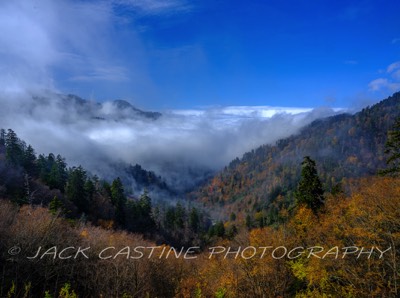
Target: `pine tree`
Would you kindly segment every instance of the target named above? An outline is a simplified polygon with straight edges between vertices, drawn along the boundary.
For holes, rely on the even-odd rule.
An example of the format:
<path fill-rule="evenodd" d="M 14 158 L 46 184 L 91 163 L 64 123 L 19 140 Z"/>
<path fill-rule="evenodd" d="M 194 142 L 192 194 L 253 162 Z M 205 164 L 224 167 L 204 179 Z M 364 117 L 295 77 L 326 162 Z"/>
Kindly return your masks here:
<path fill-rule="evenodd" d="M 84 185 L 86 196 L 89 202 L 91 202 L 93 199 L 95 192 L 95 185 L 91 179 L 89 177 L 85 183 L 85 187 Z"/>
<path fill-rule="evenodd" d="M 191 228 L 193 232 L 197 233 L 199 229 L 200 224 L 200 220 L 199 213 L 196 208 L 193 207 L 191 210 L 189 217 L 189 222 L 190 228 Z"/>
<path fill-rule="evenodd" d="M 60 212 L 64 211 L 64 206 L 60 199 L 56 196 L 53 196 L 55 197 L 50 201 L 49 205 L 49 209 L 50 213 L 54 215 Z"/>
<path fill-rule="evenodd" d="M 151 233 L 155 229 L 156 225 L 154 220 L 152 216 L 152 204 L 150 196 L 148 194 L 147 190 L 144 190 L 143 194 L 140 197 L 139 202 L 138 200 L 139 212 L 139 219 L 138 226 L 139 232 L 147 233 Z"/>
<path fill-rule="evenodd" d="M 0 129 L 0 146 L 5 146 L 6 133 L 4 129 Z"/>
<path fill-rule="evenodd" d="M 15 165 L 20 165 L 23 163 L 24 155 L 24 143 L 19 139 L 14 131 L 10 129 L 8 129 L 8 131 L 5 137 L 6 155 L 6 159 L 11 163 Z"/>
<path fill-rule="evenodd" d="M 26 149 L 24 153 L 24 157 L 23 166 L 24 168 L 30 176 L 31 175 L 36 176 L 37 174 L 36 155 L 34 150 L 30 144 Z"/>
<path fill-rule="evenodd" d="M 305 156 L 302 164 L 301 179 L 296 190 L 295 195 L 296 203 L 299 205 L 305 205 L 316 213 L 324 204 L 324 200 L 323 193 L 322 184 L 318 176 L 316 165 L 315 161 L 308 156 Z"/>
<path fill-rule="evenodd" d="M 67 198 L 75 204 L 81 212 L 88 212 L 89 203 L 87 199 L 85 189 L 86 173 L 84 169 L 80 166 L 77 168 L 73 167 L 70 171 L 68 179 L 66 188 L 66 192 Z"/>
<path fill-rule="evenodd" d="M 58 172 L 57 188 L 63 192 L 64 192 L 66 182 L 67 182 L 68 175 L 67 172 L 67 165 L 64 158 L 60 155 L 57 155 L 55 162 L 57 166 Z"/>
<path fill-rule="evenodd" d="M 388 139 L 385 145 L 385 153 L 389 155 L 387 162 L 388 168 L 380 172 L 380 174 L 396 176 L 400 174 L 400 118 L 398 118 L 393 128 L 393 130 L 389 131 L 388 135 Z"/>
<path fill-rule="evenodd" d="M 112 182 L 111 189 L 111 200 L 113 204 L 115 207 L 115 212 L 116 222 L 121 225 L 125 225 L 125 209 L 127 200 L 125 196 L 124 191 L 123 185 L 119 177 Z"/>
<path fill-rule="evenodd" d="M 175 224 L 177 228 L 182 229 L 184 228 L 185 216 L 185 210 L 181 203 L 179 201 L 176 205 L 175 212 Z"/>

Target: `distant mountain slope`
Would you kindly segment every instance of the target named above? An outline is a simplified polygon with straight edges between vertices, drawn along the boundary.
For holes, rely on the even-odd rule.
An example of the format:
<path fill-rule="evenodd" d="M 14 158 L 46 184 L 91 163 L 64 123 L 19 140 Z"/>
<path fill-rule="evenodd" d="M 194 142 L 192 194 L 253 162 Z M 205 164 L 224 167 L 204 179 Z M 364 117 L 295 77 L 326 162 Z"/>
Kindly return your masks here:
<path fill-rule="evenodd" d="M 225 207 L 219 209 L 222 216 L 226 217 L 233 212 L 243 219 L 245 214 L 262 213 L 262 217 L 267 217 L 266 224 L 273 222 L 277 219 L 278 210 L 283 205 L 289 206 L 293 201 L 293 191 L 297 185 L 300 173 L 300 164 L 303 157 L 308 155 L 316 161 L 319 174 L 327 191 L 337 188 L 342 179 L 376 174 L 377 170 L 385 166 L 384 144 L 387 138 L 387 132 L 393 125 L 396 118 L 400 116 L 400 92 L 386 99 L 353 115 L 343 114 L 315 121 L 306 127 L 298 134 L 279 141 L 274 146 L 264 145 L 243 155 L 241 159 L 235 159 L 220 173 L 213 178 L 209 183 L 192 194 L 194 198 L 215 209 L 216 205 Z"/>
<path fill-rule="evenodd" d="M 125 100 L 114 100 L 101 103 L 99 102 L 87 100 L 75 95 L 69 94 L 67 95 L 50 93 L 45 96 L 33 96 L 30 109 L 33 110 L 38 107 L 45 105 L 55 105 L 66 113 L 63 116 L 68 120 L 68 116 L 74 116 L 78 115 L 83 119 L 93 119 L 102 120 L 106 119 L 118 121 L 122 119 L 158 119 L 162 114 L 158 112 L 144 111 L 135 107 Z"/>

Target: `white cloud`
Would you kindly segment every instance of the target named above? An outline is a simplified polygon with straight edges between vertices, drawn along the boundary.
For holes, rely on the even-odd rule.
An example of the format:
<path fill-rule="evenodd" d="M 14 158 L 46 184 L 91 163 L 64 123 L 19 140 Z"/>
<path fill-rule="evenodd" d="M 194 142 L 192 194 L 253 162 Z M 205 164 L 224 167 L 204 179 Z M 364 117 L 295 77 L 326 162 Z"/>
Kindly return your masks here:
<path fill-rule="evenodd" d="M 397 70 L 392 73 L 392 77 L 396 80 L 400 81 L 400 69 Z"/>
<path fill-rule="evenodd" d="M 398 61 L 391 63 L 386 69 L 386 78 L 384 77 L 378 78 L 370 82 L 368 86 L 370 91 L 384 91 L 395 92 L 399 91 L 400 87 L 400 61 Z M 382 74 L 385 75 L 384 71 Z"/>
<path fill-rule="evenodd" d="M 109 1 L 101 0 L 87 1 L 65 0 L 44 0 L 38 1 L 15 0 L 11 1 L 0 1 L 0 88 L 4 90 L 26 90 L 42 88 L 55 89 L 54 82 L 82 81 L 87 82 L 101 81 L 114 82 L 131 82 L 130 87 L 134 90 L 138 90 L 137 85 L 142 86 L 144 81 L 152 85 L 147 69 L 145 48 L 139 36 L 139 31 L 132 20 L 124 24 L 124 18 L 136 18 L 142 15 L 156 15 L 172 12 L 181 12 L 189 7 L 185 2 L 177 0 L 115 0 Z M 135 13 L 121 16 L 118 7 L 122 5 Z M 127 26 L 123 28 L 124 35 L 117 35 L 121 30 L 121 26 Z"/>
<path fill-rule="evenodd" d="M 394 71 L 395 70 L 400 68 L 400 61 L 396 61 L 398 62 L 395 62 L 391 64 L 387 67 L 387 72 L 390 73 Z"/>
<path fill-rule="evenodd" d="M 32 85 L 41 85 L 46 88 L 52 88 L 52 79 L 54 70 L 61 69 L 65 72 L 76 75 L 85 75 L 85 73 L 98 73 L 98 69 L 112 67 L 114 62 L 108 52 L 107 38 L 110 34 L 111 23 L 114 17 L 110 6 L 102 2 L 82 2 L 63 0 L 56 1 L 44 0 L 37 2 L 21 0 L 0 1 L 0 65 L 5 66 L 1 73 L 3 83 L 0 87 L 4 87 L 4 83 L 13 80 L 23 88 L 28 88 Z M 104 80 L 108 77 L 103 75 Z"/>
<path fill-rule="evenodd" d="M 350 65 L 357 65 L 358 63 L 358 61 L 354 60 L 348 60 L 344 61 L 345 64 Z"/>
<path fill-rule="evenodd" d="M 393 82 L 389 80 L 386 78 L 379 78 L 374 80 L 369 83 L 369 89 L 372 91 L 379 91 L 383 89 L 388 90 L 392 92 L 398 91 L 398 90 L 400 87 L 400 83 L 398 82 Z"/>
<path fill-rule="evenodd" d="M 384 78 L 378 78 L 380 79 L 376 79 L 370 82 L 368 86 L 371 91 L 377 91 L 384 87 L 388 85 L 388 80 Z"/>
<path fill-rule="evenodd" d="M 107 68 L 97 68 L 93 70 L 89 73 L 85 75 L 80 75 L 70 78 L 71 81 L 87 81 L 85 82 L 93 81 L 97 81 L 101 80 L 106 81 L 125 81 L 129 80 L 128 73 L 127 75 L 127 70 L 123 67 L 111 67 Z"/>
<path fill-rule="evenodd" d="M 166 13 L 188 11 L 191 7 L 186 1 L 176 0 L 113 0 L 113 5 L 121 5 L 135 10 L 139 10 L 143 14 L 147 15 L 162 14 Z"/>
<path fill-rule="evenodd" d="M 400 42 L 400 38 L 395 38 L 393 39 L 392 40 L 392 44 L 396 44 L 396 43 Z"/>

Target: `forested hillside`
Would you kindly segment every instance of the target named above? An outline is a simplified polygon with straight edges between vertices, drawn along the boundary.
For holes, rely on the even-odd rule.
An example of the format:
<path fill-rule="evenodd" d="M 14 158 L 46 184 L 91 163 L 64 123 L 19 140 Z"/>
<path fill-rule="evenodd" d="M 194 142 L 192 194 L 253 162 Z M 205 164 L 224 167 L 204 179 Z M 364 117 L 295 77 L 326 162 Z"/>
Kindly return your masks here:
<path fill-rule="evenodd" d="M 299 164 L 304 156 L 309 156 L 316 161 L 317 169 L 323 183 L 324 191 L 335 192 L 341 191 L 346 179 L 374 175 L 380 169 L 385 167 L 386 157 L 384 152 L 387 133 L 395 123 L 396 118 L 400 116 L 400 92 L 353 115 L 343 114 L 315 121 L 304 129 L 298 134 L 279 141 L 273 146 L 265 145 L 243 155 L 241 159 L 237 158 L 227 167 L 197 192 L 193 193 L 193 197 L 215 210 L 217 206 L 222 217 L 244 221 L 246 217 L 248 226 L 262 226 L 274 223 L 280 220 L 278 214 L 279 210 L 283 207 L 290 208 L 293 204 L 293 193 L 299 180 L 300 174 Z"/>
<path fill-rule="evenodd" d="M 199 253 L 191 254 L 186 258 L 179 247 L 167 257 L 163 250 L 168 251 L 172 248 L 143 239 L 140 235 L 104 229 L 80 222 L 71 223 L 42 207 L 26 206 L 19 207 L 0 200 L 0 268 L 2 275 L 0 282 L 0 297 L 60 297 L 64 298 L 89 297 L 216 297 L 220 298 L 255 297 L 399 297 L 400 291 L 398 286 L 400 281 L 398 259 L 400 243 L 400 187 L 398 178 L 374 178 L 353 180 L 346 185 L 349 189 L 349 195 L 327 195 L 324 212 L 316 215 L 307 207 L 298 207 L 285 223 L 276 228 L 269 227 L 253 229 L 249 232 L 243 230 L 231 241 L 221 239 Z M 147 248 L 157 247 L 151 257 Z M 212 248 L 219 252 L 211 255 Z M 77 253 L 79 247 L 84 253 Z M 73 247 L 66 251 L 61 251 L 68 247 Z M 310 255 L 312 248 L 314 255 Z"/>
<path fill-rule="evenodd" d="M 202 209 L 180 202 L 153 202 L 146 190 L 138 197 L 128 197 L 120 177 L 107 181 L 92 175 L 81 167 L 69 167 L 60 155 L 36 155 L 34 149 L 18 138 L 13 130 L 1 130 L 0 141 L 0 297 L 59 297 L 63 298 L 90 297 L 300 297 L 398 297 L 400 280 L 398 259 L 400 243 L 400 143 L 399 92 L 392 97 L 354 115 L 342 115 L 316 121 L 296 136 L 278 142 L 277 146 L 263 146 L 233 162 L 206 187 L 200 191 L 205 206 L 218 206 L 230 219 L 223 221 L 211 220 Z M 137 165 L 127 169 L 142 183 L 156 182 L 156 176 Z M 385 177 L 377 177 L 378 169 L 383 169 Z"/>
<path fill-rule="evenodd" d="M 69 167 L 62 156 L 51 153 L 46 156 L 41 154 L 37 156 L 34 149 L 19 138 L 12 129 L 0 129 L 0 199 L 6 199 L 18 205 L 45 206 L 54 214 L 58 214 L 73 221 L 89 222 L 107 229 L 122 229 L 132 232 L 140 233 L 154 240 L 177 245 L 187 245 L 191 243 L 202 243 L 210 225 L 210 220 L 204 212 L 194 206 L 189 206 L 177 200 L 170 202 L 172 193 L 163 180 L 152 172 L 144 170 L 140 165 L 122 167 L 121 172 L 123 176 L 134 178 L 136 189 L 142 189 L 142 193 L 137 196 L 132 194 L 132 187 L 128 193 L 122 179 L 118 177 L 108 181 L 91 174 L 81 166 L 75 167 Z M 157 201 L 151 199 L 148 189 L 156 189 L 160 194 Z M 162 199 L 163 193 L 167 197 Z"/>

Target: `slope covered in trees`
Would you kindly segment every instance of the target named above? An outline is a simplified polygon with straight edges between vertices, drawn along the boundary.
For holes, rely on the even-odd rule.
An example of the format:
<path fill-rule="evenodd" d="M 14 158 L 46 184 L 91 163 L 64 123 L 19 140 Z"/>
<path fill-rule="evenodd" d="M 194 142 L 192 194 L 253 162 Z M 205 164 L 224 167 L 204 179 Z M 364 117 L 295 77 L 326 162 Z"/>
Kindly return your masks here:
<path fill-rule="evenodd" d="M 0 199 L 6 199 L 20 206 L 28 204 L 32 206 L 36 205 L 47 206 L 53 214 L 59 214 L 74 221 L 79 219 L 84 222 L 88 221 L 96 225 L 109 229 L 124 229 L 131 232 L 136 232 L 158 241 L 178 245 L 189 245 L 193 243 L 203 243 L 211 223 L 206 213 L 196 207 L 179 204 L 174 205 L 166 200 L 152 200 L 147 190 L 155 188 L 159 190 L 164 190 L 167 195 L 171 193 L 164 181 L 153 173 L 145 170 L 139 165 L 123 167 L 121 172 L 135 179 L 136 190 L 141 188 L 142 194 L 137 196 L 127 191 L 122 179 L 118 177 L 108 181 L 91 174 L 82 167 L 68 167 L 64 158 L 59 155 L 49 154 L 36 156 L 34 149 L 19 138 L 13 130 L 6 131 L 2 129 L 0 133 Z"/>
<path fill-rule="evenodd" d="M 68 167 L 64 159 L 53 154 L 36 156 L 33 148 L 25 144 L 12 130 L 0 131 L 0 200 L 0 297 L 252 297 L 399 297 L 400 189 L 397 173 L 399 157 L 398 127 L 393 123 L 399 112 L 399 94 L 353 116 L 344 115 L 315 122 L 296 136 L 280 142 L 275 146 L 264 146 L 244 156 L 241 161 L 234 161 L 213 183 L 219 182 L 202 191 L 218 197 L 218 205 L 225 205 L 230 213 L 230 222 L 219 221 L 212 224 L 205 213 L 193 206 L 160 204 L 154 204 L 146 191 L 138 198 L 128 198 L 122 180 L 118 177 L 109 182 L 92 175 L 81 167 Z M 155 176 L 149 175 L 139 166 L 131 167 L 132 175 L 151 181 Z M 352 178 L 358 176 L 369 175 L 386 166 L 386 160 L 388 165 L 387 177 Z M 233 195 L 231 200 L 225 200 L 230 190 Z M 248 229 L 237 223 L 241 220 L 247 224 Z M 228 180 L 230 173 L 239 175 Z M 192 245 L 191 253 L 185 254 Z"/>
<path fill-rule="evenodd" d="M 345 182 L 350 194 L 326 195 L 325 210 L 317 216 L 308 206 L 300 206 L 287 218 L 286 223 L 275 227 L 254 228 L 249 232 L 242 230 L 232 241 L 220 239 L 209 248 L 185 258 L 178 247 L 167 257 L 165 252 L 172 248 L 143 239 L 140 235 L 94 227 L 81 221 L 75 223 L 62 218 L 43 207 L 25 205 L 21 207 L 0 200 L 0 269 L 2 276 L 0 283 L 0 297 L 72 297 L 81 297 L 284 297 L 400 297 L 399 263 L 398 259 L 400 244 L 400 184 L 398 178 L 386 177 L 372 177 Z M 151 256 L 146 248 L 157 247 Z M 211 247 L 217 252 L 211 255 Z M 77 253 L 79 247 L 85 251 Z"/>
<path fill-rule="evenodd" d="M 388 131 L 392 128 L 396 120 L 400 115 L 400 92 L 353 115 L 343 114 L 315 121 L 304 129 L 298 134 L 279 141 L 274 146 L 264 145 L 243 155 L 242 159 L 236 158 L 222 172 L 218 174 L 207 184 L 191 195 L 213 210 L 218 207 L 225 219 L 231 214 L 239 220 L 244 221 L 247 214 L 248 225 L 261 226 L 279 221 L 278 211 L 283 207 L 291 208 L 294 201 L 294 192 L 300 178 L 300 170 L 298 166 L 304 156 L 310 156 L 315 162 L 325 191 L 340 192 L 344 179 L 373 175 L 386 166 L 385 144 L 387 140 Z"/>

